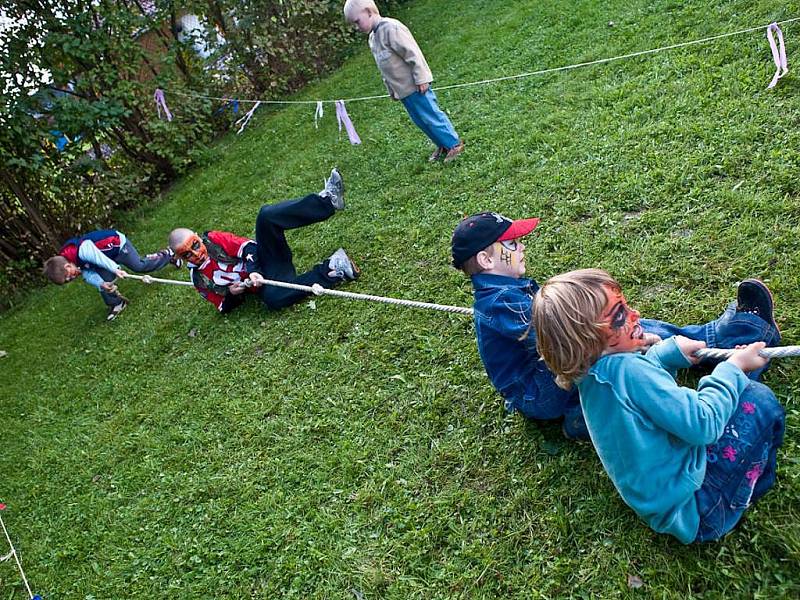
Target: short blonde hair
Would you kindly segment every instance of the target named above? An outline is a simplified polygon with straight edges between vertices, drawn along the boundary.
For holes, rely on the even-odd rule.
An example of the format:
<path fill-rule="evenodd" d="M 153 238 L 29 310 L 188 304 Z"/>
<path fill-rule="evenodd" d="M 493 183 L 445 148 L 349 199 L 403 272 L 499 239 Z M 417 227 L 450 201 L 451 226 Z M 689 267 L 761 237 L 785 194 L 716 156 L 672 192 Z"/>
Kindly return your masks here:
<path fill-rule="evenodd" d="M 538 291 L 533 302 L 533 324 L 536 334 L 538 350 L 548 367 L 556 375 L 556 384 L 565 389 L 569 389 L 574 381 L 586 373 L 593 363 L 599 359 L 605 349 L 606 341 L 603 331 L 602 315 L 606 304 L 605 288 L 620 292 L 620 285 L 606 272 L 599 269 L 582 269 L 551 277 Z"/>
<path fill-rule="evenodd" d="M 371 14 L 380 14 L 377 6 L 373 0 L 346 0 L 343 10 L 344 15 L 346 20 L 348 20 L 357 13 L 365 9 L 369 10 Z"/>
<path fill-rule="evenodd" d="M 43 265 L 43 272 L 51 282 L 60 285 L 64 284 L 66 281 L 66 274 L 65 269 L 66 265 L 69 261 L 64 257 L 59 255 L 48 258 Z"/>

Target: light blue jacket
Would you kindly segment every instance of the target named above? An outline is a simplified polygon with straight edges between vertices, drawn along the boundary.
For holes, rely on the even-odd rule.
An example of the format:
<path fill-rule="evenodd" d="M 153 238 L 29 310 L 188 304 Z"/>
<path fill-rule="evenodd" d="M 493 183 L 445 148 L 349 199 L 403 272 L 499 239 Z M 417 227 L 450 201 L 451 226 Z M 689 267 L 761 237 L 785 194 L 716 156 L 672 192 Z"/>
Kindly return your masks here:
<path fill-rule="evenodd" d="M 78 252 L 78 257 L 84 262 L 113 273 L 119 269 L 119 265 L 109 258 L 89 240 L 85 240 L 79 247 Z M 103 277 L 94 269 L 86 267 L 82 269 L 81 275 L 86 282 L 99 289 L 104 281 Z M 123 248 L 127 242 L 126 237 L 122 233 L 117 231 L 120 241 L 120 248 Z"/>
<path fill-rule="evenodd" d="M 578 383 L 582 407 L 593 444 L 609 476 L 625 502 L 656 532 L 671 534 L 687 545 L 695 539 L 699 526 L 699 516 L 694 494 L 702 485 L 706 469 L 706 446 L 719 440 L 749 381 L 739 368 L 727 361 L 720 363 L 711 374 L 701 379 L 697 390 L 679 386 L 674 379 L 675 371 L 691 365 L 678 347 L 673 337 L 652 347 L 646 355 L 624 353 L 602 356 Z"/>

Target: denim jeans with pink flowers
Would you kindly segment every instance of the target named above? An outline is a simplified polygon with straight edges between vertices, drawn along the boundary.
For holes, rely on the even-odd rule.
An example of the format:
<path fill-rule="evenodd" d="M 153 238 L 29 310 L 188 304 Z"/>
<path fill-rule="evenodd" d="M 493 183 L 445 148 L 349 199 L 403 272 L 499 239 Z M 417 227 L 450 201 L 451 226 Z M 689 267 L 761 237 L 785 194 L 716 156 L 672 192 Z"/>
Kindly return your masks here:
<path fill-rule="evenodd" d="M 700 516 L 700 525 L 695 541 L 702 542 L 720 539 L 735 527 L 746 509 L 767 492 L 774 485 L 776 474 L 776 455 L 784 437 L 785 417 L 784 410 L 770 389 L 761 383 L 751 382 L 740 397 L 738 406 L 725 428 L 722 436 L 717 442 L 707 447 L 707 465 L 705 477 L 702 485 L 695 495 Z"/>

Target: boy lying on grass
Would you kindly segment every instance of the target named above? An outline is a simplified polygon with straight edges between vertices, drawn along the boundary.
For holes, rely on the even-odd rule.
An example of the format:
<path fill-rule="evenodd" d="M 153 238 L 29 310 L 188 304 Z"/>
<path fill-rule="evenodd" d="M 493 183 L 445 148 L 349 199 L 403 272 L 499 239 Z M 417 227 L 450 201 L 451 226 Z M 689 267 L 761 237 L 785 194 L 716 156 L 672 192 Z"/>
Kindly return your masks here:
<path fill-rule="evenodd" d="M 141 257 L 132 243 L 123 233 L 115 230 L 96 230 L 71 239 L 64 243 L 59 254 L 46 260 L 44 264 L 44 273 L 51 282 L 62 285 L 73 280 L 80 274 L 87 283 L 97 288 L 108 310 L 107 321 L 114 320 L 128 304 L 128 300 L 119 293 L 115 281 L 117 277 L 124 278 L 125 273 L 119 265 L 126 266 L 136 273 L 149 273 L 159 269 L 170 263 L 180 268 L 180 260 L 175 258 L 172 251 L 167 249 Z"/>
<path fill-rule="evenodd" d="M 533 218 L 514 221 L 495 212 L 484 212 L 467 217 L 456 227 L 452 239 L 452 264 L 471 278 L 474 292 L 474 321 L 479 353 L 492 384 L 504 399 L 507 410 L 519 410 L 526 418 L 546 420 L 564 418 L 562 429 L 566 437 L 573 439 L 589 439 L 581 411 L 577 391 L 560 389 L 555 383 L 553 374 L 539 358 L 537 347 L 537 329 L 529 324 L 535 295 L 539 287 L 535 280 L 526 278 L 525 245 L 522 240 L 538 225 L 539 219 Z M 771 314 L 771 297 L 765 286 L 756 280 L 747 280 L 740 285 L 736 302 L 730 304 L 720 317 L 710 323 L 680 327 L 661 321 L 643 319 L 641 325 L 650 344 L 676 334 L 705 342 L 709 347 L 726 348 L 756 341 L 766 341 L 768 345 L 779 345 L 780 335 Z"/>
<path fill-rule="evenodd" d="M 639 313 L 629 307 L 618 283 L 604 271 L 588 269 L 559 275 L 548 280 L 535 295 L 533 319 L 540 353 L 564 390 L 576 384 L 591 439 L 606 470 L 624 501 L 656 532 L 669 533 L 685 544 L 719 539 L 736 526 L 747 507 L 764 495 L 775 482 L 776 455 L 784 435 L 784 411 L 768 387 L 747 377 L 746 373 L 761 372 L 768 362 L 758 354 L 766 345 L 763 341 L 742 346 L 699 382 L 697 390 L 679 386 L 674 379 L 675 371 L 698 363 L 694 353 L 707 344 L 678 335 L 652 346 L 644 356 L 640 352 L 646 343 Z M 772 322 L 770 305 L 761 307 L 763 317 Z"/>
<path fill-rule="evenodd" d="M 316 283 L 328 289 L 346 281 L 356 280 L 359 270 L 342 248 L 307 272 L 298 276 L 292 260 L 292 253 L 285 236 L 285 231 L 326 220 L 336 211 L 344 208 L 344 183 L 338 171 L 333 169 L 321 192 L 300 198 L 262 207 L 257 217 L 255 241 L 222 231 L 208 231 L 201 236 L 186 228 L 177 228 L 169 234 L 169 245 L 176 255 L 188 262 L 192 282 L 199 293 L 222 313 L 227 313 L 241 304 L 247 294 L 258 294 L 268 309 L 279 309 L 298 302 L 308 296 L 308 292 L 261 284 L 264 278 L 310 286 Z"/>

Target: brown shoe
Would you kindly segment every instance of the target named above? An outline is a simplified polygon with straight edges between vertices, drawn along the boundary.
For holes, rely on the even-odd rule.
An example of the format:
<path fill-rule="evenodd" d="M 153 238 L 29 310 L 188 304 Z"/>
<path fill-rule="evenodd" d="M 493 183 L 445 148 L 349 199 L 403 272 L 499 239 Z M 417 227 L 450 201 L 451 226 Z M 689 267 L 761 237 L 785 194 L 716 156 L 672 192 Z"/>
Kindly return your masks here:
<path fill-rule="evenodd" d="M 434 152 L 429 156 L 428 161 L 431 162 L 435 162 L 447 154 L 447 149 L 443 147 L 439 147 L 434 150 Z"/>
<path fill-rule="evenodd" d="M 445 157 L 443 162 L 447 163 L 453 160 L 460 154 L 464 151 L 465 145 L 463 141 L 459 141 L 457 145 L 447 150 Z"/>

